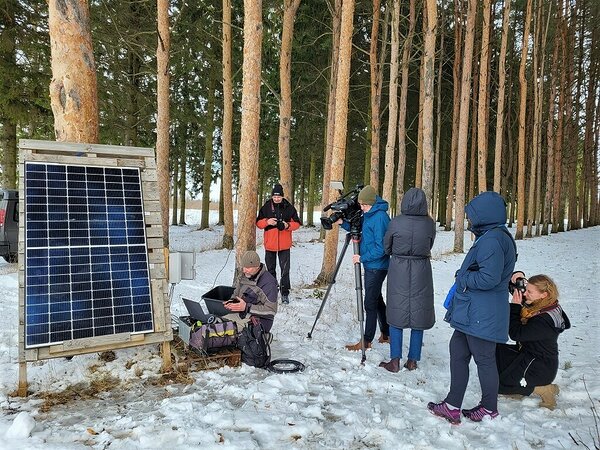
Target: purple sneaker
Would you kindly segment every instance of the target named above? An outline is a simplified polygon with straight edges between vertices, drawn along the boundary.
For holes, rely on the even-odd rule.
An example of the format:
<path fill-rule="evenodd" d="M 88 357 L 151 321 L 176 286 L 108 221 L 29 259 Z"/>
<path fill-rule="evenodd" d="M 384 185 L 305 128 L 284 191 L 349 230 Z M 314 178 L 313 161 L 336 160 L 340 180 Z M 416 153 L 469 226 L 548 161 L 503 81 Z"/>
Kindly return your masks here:
<path fill-rule="evenodd" d="M 490 420 L 495 418 L 500 414 L 496 411 L 491 411 L 486 409 L 481 404 L 471 409 L 463 409 L 462 412 L 463 416 L 475 422 L 481 422 L 485 417 L 489 417 Z"/>
<path fill-rule="evenodd" d="M 460 424 L 460 409 L 450 409 L 445 401 L 441 401 L 443 402 L 437 403 L 429 402 L 427 406 L 428 410 L 433 414 L 437 416 L 441 417 L 445 419 L 451 423 L 456 425 Z"/>

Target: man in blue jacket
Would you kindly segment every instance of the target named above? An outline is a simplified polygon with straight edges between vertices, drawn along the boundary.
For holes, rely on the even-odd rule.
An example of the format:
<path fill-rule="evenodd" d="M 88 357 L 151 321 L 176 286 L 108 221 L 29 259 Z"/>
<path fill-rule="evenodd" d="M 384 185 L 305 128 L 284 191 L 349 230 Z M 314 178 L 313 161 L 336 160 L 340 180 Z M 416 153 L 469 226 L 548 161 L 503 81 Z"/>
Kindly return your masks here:
<path fill-rule="evenodd" d="M 381 334 L 379 343 L 389 343 L 389 327 L 386 316 L 386 306 L 381 292 L 382 286 L 388 271 L 389 257 L 385 252 L 384 245 L 384 238 L 390 219 L 388 212 L 388 203 L 376 194 L 375 189 L 368 184 L 359 192 L 358 202 L 363 212 L 362 223 L 362 235 L 359 248 L 360 254 L 353 255 L 353 264 L 362 263 L 364 270 L 364 307 L 366 315 L 364 337 L 365 348 L 371 348 L 371 344 L 374 338 L 378 321 Z M 345 346 L 349 350 L 361 350 L 361 341 Z M 350 231 L 350 222 L 339 220 L 338 222 L 345 230 Z"/>
<path fill-rule="evenodd" d="M 450 390 L 445 400 L 439 403 L 430 402 L 427 406 L 430 412 L 456 424 L 460 423 L 461 407 L 469 377 L 469 363 L 472 356 L 476 364 L 482 393 L 481 403 L 473 408 L 462 410 L 462 415 L 473 421 L 480 421 L 486 417 L 493 418 L 497 416 L 497 400 L 499 381 L 495 358 L 496 343 L 504 343 L 508 340 L 509 308 L 506 293 L 506 288 L 513 272 L 516 260 L 516 243 L 506 228 L 506 207 L 503 198 L 495 192 L 484 192 L 473 199 L 465 209 L 469 224 L 468 229 L 477 237 L 456 274 L 455 286 L 456 290 L 445 318 L 455 330 L 450 341 L 450 363 L 451 381 Z"/>

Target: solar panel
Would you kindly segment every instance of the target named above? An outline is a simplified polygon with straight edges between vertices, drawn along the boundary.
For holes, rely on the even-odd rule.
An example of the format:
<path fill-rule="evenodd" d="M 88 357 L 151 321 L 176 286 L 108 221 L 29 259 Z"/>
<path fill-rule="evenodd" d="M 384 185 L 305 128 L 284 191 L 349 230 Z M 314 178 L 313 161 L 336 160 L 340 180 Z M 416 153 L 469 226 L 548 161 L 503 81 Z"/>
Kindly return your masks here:
<path fill-rule="evenodd" d="M 153 331 L 152 303 L 140 175 L 139 169 L 131 168 L 66 165 L 50 163 L 26 162 L 24 178 L 25 200 L 25 348 L 45 346 L 82 338 L 90 338 L 120 333 L 144 333 Z"/>

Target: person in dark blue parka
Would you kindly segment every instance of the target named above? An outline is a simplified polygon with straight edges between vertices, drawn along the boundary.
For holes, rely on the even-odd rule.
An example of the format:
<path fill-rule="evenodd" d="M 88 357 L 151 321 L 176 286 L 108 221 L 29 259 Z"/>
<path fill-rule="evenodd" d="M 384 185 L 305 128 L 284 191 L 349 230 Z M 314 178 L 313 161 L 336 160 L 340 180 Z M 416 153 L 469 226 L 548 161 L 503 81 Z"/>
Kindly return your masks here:
<path fill-rule="evenodd" d="M 362 223 L 362 235 L 359 250 L 361 255 L 353 255 L 353 264 L 362 263 L 364 270 L 364 280 L 365 294 L 364 298 L 365 320 L 364 341 L 366 348 L 370 348 L 375 335 L 378 321 L 381 333 L 379 343 L 389 342 L 389 327 L 386 316 L 386 306 L 382 294 L 382 286 L 388 271 L 389 258 L 384 249 L 384 237 L 391 218 L 387 215 L 388 202 L 379 197 L 372 186 L 367 185 L 359 192 L 358 202 L 363 212 Z M 361 350 L 361 341 L 357 343 L 346 345 L 347 350 Z M 350 232 L 350 223 L 341 219 L 337 223 Z"/>
<path fill-rule="evenodd" d="M 503 198 L 495 192 L 484 192 L 477 196 L 466 206 L 465 210 L 469 223 L 468 229 L 475 235 L 476 239 L 456 274 L 454 296 L 445 318 L 455 330 L 450 342 L 450 361 L 451 383 L 450 390 L 445 400 L 439 403 L 429 403 L 428 408 L 432 413 L 442 417 L 453 423 L 460 423 L 460 410 L 468 382 L 471 356 L 475 360 L 482 392 L 481 403 L 474 408 L 461 410 L 464 416 L 474 421 L 480 421 L 485 417 L 493 418 L 497 416 L 497 398 L 499 382 L 495 357 L 496 343 L 503 343 L 508 340 L 509 306 L 506 295 L 506 287 L 513 273 L 516 260 L 516 243 L 506 228 L 506 206 Z"/>

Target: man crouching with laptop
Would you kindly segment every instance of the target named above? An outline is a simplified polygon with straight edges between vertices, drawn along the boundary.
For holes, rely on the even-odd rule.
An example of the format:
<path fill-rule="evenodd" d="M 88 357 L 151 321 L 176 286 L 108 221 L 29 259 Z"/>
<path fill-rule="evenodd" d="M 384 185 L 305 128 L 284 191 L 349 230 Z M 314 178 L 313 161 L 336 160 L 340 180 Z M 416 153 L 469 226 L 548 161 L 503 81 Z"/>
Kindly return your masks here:
<path fill-rule="evenodd" d="M 260 261 L 259 255 L 254 251 L 246 251 L 241 259 L 242 274 L 237 278 L 231 300 L 224 302 L 224 307 L 233 313 L 223 317 L 236 322 L 239 331 L 253 318 L 258 319 L 266 332 L 270 332 L 277 309 L 278 288 L 277 281 Z"/>

